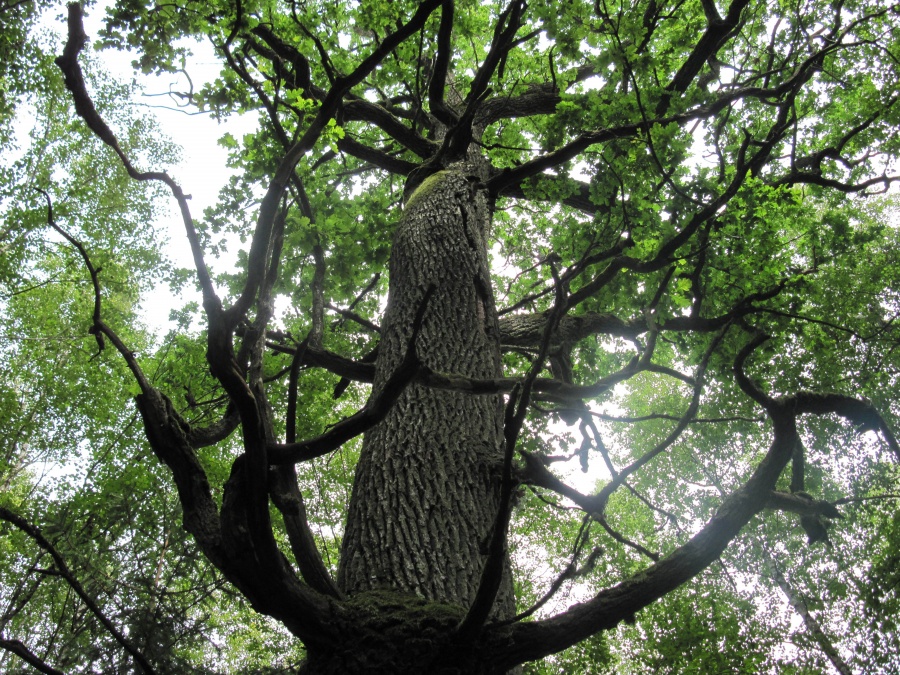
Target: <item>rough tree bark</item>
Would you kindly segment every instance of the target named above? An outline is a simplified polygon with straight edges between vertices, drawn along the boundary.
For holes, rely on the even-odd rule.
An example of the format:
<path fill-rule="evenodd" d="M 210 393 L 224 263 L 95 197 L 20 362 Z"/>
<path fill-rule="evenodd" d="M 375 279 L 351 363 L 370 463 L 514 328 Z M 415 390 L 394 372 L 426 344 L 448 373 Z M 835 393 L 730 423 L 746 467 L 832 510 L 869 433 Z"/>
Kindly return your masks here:
<path fill-rule="evenodd" d="M 350 596 L 365 597 L 372 603 L 410 604 L 409 622 L 386 635 L 382 625 L 369 636 L 380 641 L 377 660 L 385 672 L 435 672 L 439 634 L 434 641 L 421 640 L 428 623 L 441 625 L 445 637 L 457 624 L 476 595 L 497 510 L 503 450 L 503 407 L 499 396 L 477 396 L 413 385 L 406 389 L 385 420 L 366 435 L 351 498 L 338 579 L 339 587 Z M 394 239 L 390 268 L 390 289 L 372 395 L 377 397 L 409 348 L 415 317 L 429 288 L 433 287 L 415 345 L 419 359 L 433 370 L 489 379 L 500 375 L 500 345 L 497 314 L 490 282 L 486 242 L 491 206 L 468 166 L 460 165 L 429 176 L 409 198 Z M 354 646 L 345 654 L 311 655 L 310 672 L 356 672 L 360 659 L 372 668 L 372 652 Z M 494 608 L 495 617 L 510 617 L 515 609 L 512 585 L 507 572 Z"/>

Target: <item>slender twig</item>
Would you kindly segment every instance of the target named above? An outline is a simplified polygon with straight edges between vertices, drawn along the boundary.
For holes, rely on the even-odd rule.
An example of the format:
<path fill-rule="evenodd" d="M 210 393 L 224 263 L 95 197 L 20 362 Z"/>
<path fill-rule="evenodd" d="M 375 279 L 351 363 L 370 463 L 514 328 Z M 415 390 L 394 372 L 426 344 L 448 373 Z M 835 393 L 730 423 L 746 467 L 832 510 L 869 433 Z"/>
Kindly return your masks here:
<path fill-rule="evenodd" d="M 704 385 L 705 374 L 710 358 L 723 339 L 728 328 L 727 324 L 713 339 L 704 354 L 697 368 L 694 386 L 690 404 L 682 417 L 667 437 L 653 448 L 631 464 L 621 470 L 618 475 L 610 480 L 598 494 L 596 498 L 601 505 L 605 505 L 609 497 L 626 479 L 630 475 L 645 465 L 667 449 L 678 439 L 694 417 L 699 409 L 700 399 Z"/>
<path fill-rule="evenodd" d="M 350 310 L 340 308 L 330 303 L 325 306 L 331 310 L 369 330 L 376 333 L 380 333 L 381 329 L 380 326 Z"/>
<path fill-rule="evenodd" d="M 537 600 L 532 606 L 509 619 L 491 624 L 491 628 L 493 628 L 518 622 L 532 615 L 547 603 L 558 591 L 565 581 L 576 578 L 580 573 L 577 567 L 577 561 L 588 539 L 591 521 L 590 517 L 584 517 L 574 544 L 570 561 L 563 570 L 554 580 L 542 597 Z M 589 559 L 587 567 L 591 566 L 593 560 Z"/>
<path fill-rule="evenodd" d="M 634 550 L 655 562 L 659 561 L 659 555 L 650 551 L 638 543 L 626 537 L 609 525 L 604 515 L 594 515 L 593 517 L 614 540 Z"/>
<path fill-rule="evenodd" d="M 126 362 L 129 369 L 143 392 L 149 391 L 152 387 L 136 360 L 134 353 L 128 348 L 115 331 L 104 322 L 101 317 L 101 293 L 99 279 L 100 268 L 94 266 L 87 251 L 83 245 L 55 222 L 50 196 L 43 189 L 33 188 L 43 195 L 47 204 L 47 224 L 67 240 L 79 253 L 90 275 L 94 293 L 94 305 L 92 317 L 92 324 L 88 332 L 94 335 L 100 351 L 106 347 L 104 337 L 109 339 Z"/>
<path fill-rule="evenodd" d="M 338 448 L 349 440 L 365 432 L 385 418 L 393 405 L 409 383 L 413 381 L 420 367 L 416 346 L 416 340 L 420 331 L 425 309 L 435 288 L 431 285 L 424 295 L 414 321 L 412 334 L 407 345 L 406 354 L 388 379 L 378 397 L 352 416 L 343 420 L 321 435 L 309 440 L 281 445 L 273 444 L 268 447 L 268 461 L 270 465 L 294 464 L 321 456 Z"/>

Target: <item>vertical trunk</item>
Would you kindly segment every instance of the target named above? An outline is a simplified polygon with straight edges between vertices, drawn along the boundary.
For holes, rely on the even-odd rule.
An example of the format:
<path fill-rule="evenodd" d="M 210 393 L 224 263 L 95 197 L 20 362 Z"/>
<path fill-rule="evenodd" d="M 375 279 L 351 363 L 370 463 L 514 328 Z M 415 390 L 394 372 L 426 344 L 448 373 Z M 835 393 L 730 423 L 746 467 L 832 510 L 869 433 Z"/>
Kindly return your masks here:
<path fill-rule="evenodd" d="M 338 582 L 348 594 L 387 590 L 413 594 L 425 599 L 466 607 L 474 597 L 485 557 L 484 550 L 497 509 L 502 448 L 502 402 L 498 396 L 480 397 L 410 385 L 386 419 L 365 437 L 349 509 Z M 490 216 L 486 197 L 462 171 L 447 170 L 431 176 L 411 195 L 395 236 L 390 267 L 390 289 L 372 396 L 376 396 L 405 353 L 415 315 L 428 286 L 435 285 L 416 344 L 420 360 L 437 371 L 491 379 L 501 372 L 496 310 L 491 289 L 485 238 Z M 511 585 L 507 579 L 494 610 L 497 615 L 509 615 L 514 607 Z"/>

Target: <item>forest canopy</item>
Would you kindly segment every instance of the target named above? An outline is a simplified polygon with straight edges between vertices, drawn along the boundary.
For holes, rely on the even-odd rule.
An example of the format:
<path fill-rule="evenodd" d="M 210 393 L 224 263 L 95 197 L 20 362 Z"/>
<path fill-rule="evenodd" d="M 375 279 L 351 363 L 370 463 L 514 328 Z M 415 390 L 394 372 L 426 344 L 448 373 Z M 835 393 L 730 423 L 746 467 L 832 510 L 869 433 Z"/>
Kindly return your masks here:
<path fill-rule="evenodd" d="M 68 5 L 15 0 L 0 4 L 0 148 L 0 668 L 3 672 L 274 673 L 900 673 L 900 521 L 899 510 L 900 237 L 896 201 L 900 144 L 900 5 L 866 0 L 563 2 L 224 0 Z M 189 198 L 197 170 L 173 171 L 178 153 L 137 98 L 147 81 L 169 82 L 167 105 L 219 125 L 231 175 L 215 206 L 197 214 Z M 205 83 L 191 76 L 200 47 L 215 55 L 218 75 Z M 135 80 L 120 83 L 104 69 L 111 59 L 133 61 Z M 180 301 L 165 326 L 147 324 L 148 309 Z M 230 134 L 237 113 L 258 118 L 255 132 Z M 172 247 L 190 251 L 191 268 L 170 261 Z M 178 219 L 179 241 L 166 242 L 167 218 Z M 98 34 L 86 34 L 85 15 L 102 19 Z"/>

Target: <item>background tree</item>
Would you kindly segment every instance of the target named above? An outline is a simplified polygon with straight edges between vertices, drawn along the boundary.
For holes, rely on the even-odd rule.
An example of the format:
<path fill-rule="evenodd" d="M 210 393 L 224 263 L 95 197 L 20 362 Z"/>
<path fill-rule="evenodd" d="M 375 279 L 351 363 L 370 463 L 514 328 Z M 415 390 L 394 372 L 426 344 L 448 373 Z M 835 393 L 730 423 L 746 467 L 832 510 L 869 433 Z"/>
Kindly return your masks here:
<path fill-rule="evenodd" d="M 138 415 L 156 462 L 142 451 L 126 412 L 105 420 L 129 448 L 126 490 L 150 497 L 136 510 L 130 499 L 115 507 L 84 505 L 92 517 L 118 526 L 110 569 L 131 569 L 143 588 L 158 588 L 110 611 L 126 595 L 77 581 L 98 573 L 66 563 L 88 552 L 80 538 L 69 557 L 63 545 L 77 521 L 58 517 L 53 541 L 17 514 L 33 502 L 26 488 L 0 514 L 16 535 L 22 585 L 9 595 L 16 630 L 27 631 L 30 597 L 48 576 L 54 593 L 76 593 L 61 615 L 90 609 L 92 626 L 119 652 L 118 668 L 177 673 L 203 662 L 211 671 L 263 666 L 229 662 L 220 631 L 253 622 L 232 589 L 283 628 L 306 652 L 305 673 L 871 669 L 893 672 L 897 523 L 893 513 L 900 448 L 890 429 L 896 415 L 897 232 L 890 225 L 897 140 L 898 6 L 879 3 L 116 3 L 107 15 L 105 46 L 133 52 L 145 72 L 173 72 L 184 67 L 186 37 L 210 39 L 224 65 L 220 79 L 182 98 L 224 120 L 229 112 L 260 110 L 258 134 L 223 138 L 237 173 L 217 205 L 196 222 L 181 186 L 109 118 L 94 86 L 85 86 L 82 8 L 71 4 L 67 41 L 57 62 L 81 120 L 135 183 L 166 187 L 179 205 L 202 299 L 202 330 L 192 331 L 190 309 L 158 348 L 134 329 L 133 313 L 117 309 L 116 274 L 101 257 L 121 263 L 122 285 L 146 281 L 153 258 L 129 256 L 147 242 L 95 239 L 110 229 L 61 222 L 65 204 L 91 205 L 77 193 L 50 195 L 53 173 L 34 180 L 47 199 L 28 211 L 69 243 L 90 281 L 78 296 L 100 357 L 80 397 L 87 422 L 103 413 L 84 393 L 120 401 L 135 386 Z M 4 648 L 47 672 L 79 663 L 77 646 L 62 652 L 49 628 L 36 632 L 42 653 L 4 632 Z M 168 542 L 174 501 L 167 501 L 161 465 L 169 469 L 190 543 L 178 538 L 177 551 Z M 96 449 L 90 456 L 104 491 L 113 491 L 123 464 Z M 600 477 L 596 490 L 577 490 L 561 465 L 570 459 Z M 787 618 L 753 599 L 779 593 L 804 624 L 796 637 Z M 215 271 L 212 259 L 238 243 L 237 271 Z M 162 606 L 174 583 L 186 584 L 182 601 Z"/>

